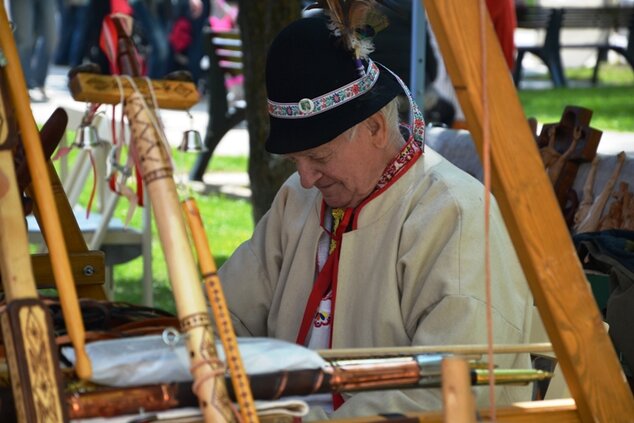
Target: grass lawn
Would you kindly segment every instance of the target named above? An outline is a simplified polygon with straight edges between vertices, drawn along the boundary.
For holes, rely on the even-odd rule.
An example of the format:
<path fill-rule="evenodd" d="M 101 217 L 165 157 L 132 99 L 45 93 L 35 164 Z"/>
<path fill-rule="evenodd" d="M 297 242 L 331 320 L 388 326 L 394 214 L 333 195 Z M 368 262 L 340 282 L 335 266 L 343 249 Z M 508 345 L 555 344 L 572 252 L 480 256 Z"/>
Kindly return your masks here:
<path fill-rule="evenodd" d="M 221 194 L 202 195 L 192 192 L 191 194 L 196 200 L 203 222 L 212 253 L 219 268 L 243 241 L 249 238 L 253 230 L 251 203 L 247 200 L 231 198 Z M 165 259 L 156 227 L 153 221 L 152 264 L 152 269 L 154 285 L 154 305 L 165 310 L 175 312 L 175 306 L 171 290 Z M 142 293 L 141 281 L 143 277 L 143 261 L 140 257 L 127 263 L 114 267 L 115 295 L 115 300 L 137 303 L 141 303 Z M 246 171 L 247 163 L 246 157 L 226 157 L 221 156 L 213 158 L 208 171 L 240 172 Z M 175 157 L 177 167 L 184 169 L 191 169 L 195 158 L 192 154 L 182 157 Z M 142 228 L 142 214 L 139 209 L 134 215 L 130 227 Z M 116 212 L 116 216 L 121 219 L 125 219 L 126 207 L 120 206 Z"/>
<path fill-rule="evenodd" d="M 556 88 L 533 90 L 523 89 L 519 91 L 519 96 L 527 117 L 536 117 L 539 123 L 547 123 L 558 122 L 566 105 L 585 107 L 593 111 L 591 126 L 600 130 L 634 132 L 634 71 L 628 66 L 603 65 L 600 70 L 599 75 L 600 82 L 597 87 L 590 87 L 591 69 L 567 69 L 566 72 L 571 88 Z"/>
<path fill-rule="evenodd" d="M 609 67 L 601 70 L 601 85 L 595 88 L 583 88 L 520 90 L 519 96 L 527 116 L 537 118 L 540 123 L 558 122 L 565 106 L 570 105 L 585 107 L 594 110 L 592 126 L 600 130 L 623 131 L 634 131 L 634 78 L 631 69 L 623 67 Z M 203 218 L 210 245 L 218 266 L 222 264 L 240 244 L 249 237 L 253 229 L 251 206 L 248 201 L 229 198 L 220 194 L 200 195 L 193 193 Z M 141 303 L 141 286 L 143 263 L 141 257 L 127 263 L 116 266 L 114 270 L 115 290 L 115 300 Z M 154 226 L 152 248 L 153 258 L 154 306 L 174 312 L 175 308 L 164 258 L 158 235 Z M 212 158 L 209 171 L 242 172 L 247 170 L 247 157 L 220 157 Z M 567 75 L 575 86 L 577 81 L 588 81 L 591 74 L 586 70 L 568 70 Z M 175 157 L 177 167 L 181 169 L 189 169 L 193 166 L 194 156 Z M 139 229 L 142 225 L 142 210 L 137 210 L 132 219 L 130 226 Z M 116 212 L 118 219 L 125 220 L 127 206 L 122 199 Z M 88 197 L 88 189 L 86 189 L 79 203 L 86 204 Z"/>

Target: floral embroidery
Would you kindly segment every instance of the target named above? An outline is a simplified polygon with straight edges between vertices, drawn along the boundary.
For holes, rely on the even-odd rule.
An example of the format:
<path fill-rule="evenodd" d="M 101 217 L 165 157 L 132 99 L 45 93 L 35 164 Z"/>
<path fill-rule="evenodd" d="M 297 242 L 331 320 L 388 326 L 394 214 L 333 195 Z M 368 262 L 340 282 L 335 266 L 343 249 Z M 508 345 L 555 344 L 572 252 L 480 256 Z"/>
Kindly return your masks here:
<path fill-rule="evenodd" d="M 325 327 L 330 325 L 332 316 L 331 310 L 332 294 L 332 290 L 329 290 L 327 294 L 323 298 L 313 320 L 313 327 L 318 328 Z"/>
<path fill-rule="evenodd" d="M 386 71 L 390 72 L 400 85 L 402 89 L 409 101 L 410 111 L 409 122 L 411 126 L 409 128 L 413 137 L 419 145 L 421 150 L 424 151 L 424 142 L 425 124 L 423 115 L 414 100 L 406 84 L 393 72 L 389 69 L 385 67 Z"/>
<path fill-rule="evenodd" d="M 311 99 L 302 99 L 297 103 L 280 103 L 268 100 L 268 111 L 271 116 L 279 118 L 287 119 L 306 118 L 321 113 L 345 103 L 370 90 L 375 84 L 379 76 L 379 70 L 376 64 L 369 60 L 368 67 L 368 72 L 362 77 L 354 81 L 347 85 L 332 91 L 322 96 Z M 305 107 L 308 102 L 312 102 L 313 107 Z"/>
<path fill-rule="evenodd" d="M 416 156 L 417 152 L 421 151 L 421 145 L 411 136 L 408 142 L 390 165 L 386 169 L 376 186 L 375 191 L 385 187 L 405 166 L 409 162 Z"/>
<path fill-rule="evenodd" d="M 318 312 L 315 317 L 314 324 L 315 327 L 319 327 L 326 326 L 330 324 L 330 313 L 322 312 Z"/>

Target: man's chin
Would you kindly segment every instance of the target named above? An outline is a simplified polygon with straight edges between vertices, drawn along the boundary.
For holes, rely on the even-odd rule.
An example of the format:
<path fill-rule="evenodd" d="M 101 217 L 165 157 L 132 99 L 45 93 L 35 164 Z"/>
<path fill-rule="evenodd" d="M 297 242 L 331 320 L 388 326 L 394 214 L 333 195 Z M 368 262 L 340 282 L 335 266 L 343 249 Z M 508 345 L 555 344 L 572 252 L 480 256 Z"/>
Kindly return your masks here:
<path fill-rule="evenodd" d="M 334 208 L 343 208 L 347 207 L 347 204 L 340 199 L 334 198 L 330 198 L 322 194 L 324 201 L 329 207 Z"/>
<path fill-rule="evenodd" d="M 339 194 L 334 192 L 329 195 L 323 191 L 320 191 L 324 201 L 329 207 L 334 208 L 345 208 L 356 207 L 361 201 L 354 203 L 354 199 L 349 195 L 337 195 Z"/>
<path fill-rule="evenodd" d="M 334 208 L 347 208 L 354 207 L 357 205 L 355 204 L 351 204 L 350 200 L 344 200 L 336 198 L 328 198 L 330 197 L 323 196 L 324 201 L 329 207 Z"/>

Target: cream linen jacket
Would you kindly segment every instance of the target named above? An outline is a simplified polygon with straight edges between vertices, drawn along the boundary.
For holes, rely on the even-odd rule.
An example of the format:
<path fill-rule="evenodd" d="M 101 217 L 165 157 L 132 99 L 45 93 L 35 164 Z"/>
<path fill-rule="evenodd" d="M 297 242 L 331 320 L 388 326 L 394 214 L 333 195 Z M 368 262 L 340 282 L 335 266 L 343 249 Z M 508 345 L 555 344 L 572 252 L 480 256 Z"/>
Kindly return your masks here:
<path fill-rule="evenodd" d="M 365 206 L 358 214 L 357 228 L 344 235 L 339 268 L 332 340 L 332 348 L 459 344 L 486 344 L 483 185 L 451 164 L 430 148 L 426 148 L 423 156 L 384 192 Z M 240 246 L 219 271 L 225 293 L 238 335 L 273 337 L 295 342 L 307 300 L 314 281 L 317 246 L 322 232 L 320 225 L 321 195 L 317 189 L 302 189 L 298 175 L 294 174 L 283 185 L 268 212 L 257 225 L 251 239 Z M 490 236 L 494 343 L 527 343 L 533 306 L 532 297 L 497 206 L 492 203 Z M 345 403 L 330 417 L 341 417 L 382 413 L 400 413 L 441 408 L 443 403 L 438 389 L 367 392 L 347 395 Z M 530 398 L 530 387 L 505 387 L 497 390 L 497 405 Z M 501 355 L 494 361 L 498 366 L 530 368 L 529 357 Z M 477 395 L 479 405 L 487 406 L 487 387 L 479 387 Z"/>

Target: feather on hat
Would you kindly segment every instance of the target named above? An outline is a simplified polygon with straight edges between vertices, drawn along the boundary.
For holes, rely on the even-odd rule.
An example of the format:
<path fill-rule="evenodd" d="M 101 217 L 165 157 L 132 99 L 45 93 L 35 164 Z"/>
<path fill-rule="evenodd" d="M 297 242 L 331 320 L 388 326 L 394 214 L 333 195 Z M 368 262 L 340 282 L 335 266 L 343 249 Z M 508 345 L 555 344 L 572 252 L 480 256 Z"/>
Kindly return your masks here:
<path fill-rule="evenodd" d="M 374 49 L 371 37 L 388 25 L 387 18 L 376 10 L 376 0 L 318 0 L 314 5 L 307 8 L 320 8 L 325 10 L 330 19 L 329 28 L 335 36 L 339 37 L 345 48 L 353 53 L 355 59 L 365 59 Z"/>

